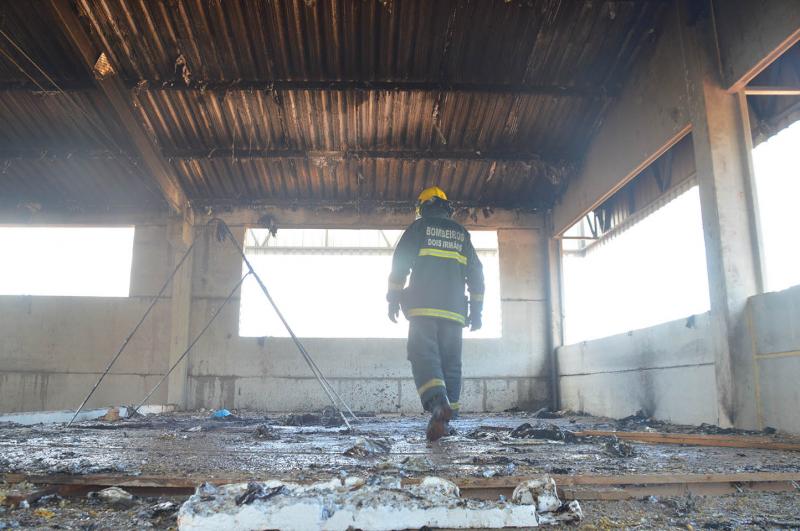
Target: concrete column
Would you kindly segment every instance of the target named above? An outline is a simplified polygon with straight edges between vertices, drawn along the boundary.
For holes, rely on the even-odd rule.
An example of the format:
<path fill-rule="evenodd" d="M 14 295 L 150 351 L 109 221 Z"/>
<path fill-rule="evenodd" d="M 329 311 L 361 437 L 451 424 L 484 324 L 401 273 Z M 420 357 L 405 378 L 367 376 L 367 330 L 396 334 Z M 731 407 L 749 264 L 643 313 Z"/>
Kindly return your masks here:
<path fill-rule="evenodd" d="M 497 231 L 500 263 L 500 287 L 502 322 L 502 348 L 508 357 L 518 357 L 524 362 L 516 366 L 525 372 L 519 375 L 536 378 L 536 388 L 530 399 L 520 401 L 520 407 L 540 407 L 549 405 L 550 399 L 548 342 L 547 289 L 547 258 L 546 243 L 541 229 L 505 229 Z"/>
<path fill-rule="evenodd" d="M 548 347 L 551 406 L 553 410 L 561 409 L 558 373 L 558 366 L 557 349 L 564 344 L 563 324 L 562 257 L 561 239 L 548 238 L 547 258 L 548 288 L 547 294 L 549 310 L 548 314 L 549 320 L 549 343 Z"/>
<path fill-rule="evenodd" d="M 233 287 L 242 277 L 243 267 L 241 255 L 229 241 L 217 241 L 215 226 L 198 223 L 195 233 L 196 243 L 194 258 L 192 289 L 191 333 L 193 337 L 203 329 L 219 308 L 221 313 L 189 354 L 188 403 L 189 408 L 212 407 L 237 408 L 237 397 L 243 392 L 252 397 L 269 391 L 266 377 L 270 371 L 270 356 L 266 356 L 267 343 L 258 343 L 240 338 L 238 332 L 239 325 L 240 293 L 236 293 L 224 308 L 220 308 Z M 229 228 L 240 244 L 244 242 L 245 226 L 230 224 Z M 241 377 L 247 377 L 250 387 L 243 390 Z M 253 351 L 248 344 L 250 341 L 257 347 Z M 266 400 L 259 396 L 258 400 Z"/>
<path fill-rule="evenodd" d="M 759 291 L 759 270 L 754 233 L 756 215 L 751 198 L 752 168 L 749 159 L 752 147 L 749 131 L 745 129 L 740 105 L 742 101 L 737 95 L 726 92 L 722 86 L 714 39 L 714 28 L 710 16 L 684 13 L 682 26 L 687 63 L 687 84 L 692 124 L 692 132 L 703 219 L 710 294 L 712 343 L 715 355 L 718 419 L 720 425 L 741 424 L 744 404 L 737 396 L 751 395 L 746 388 L 750 379 L 747 373 L 752 367 L 744 317 L 747 299 Z"/>
<path fill-rule="evenodd" d="M 171 303 L 171 327 L 169 349 L 169 368 L 173 365 L 183 353 L 191 341 L 190 334 L 192 291 L 193 252 L 186 259 L 172 280 Z M 193 241 L 193 228 L 190 222 L 180 220 L 172 222 L 168 228 L 168 237 L 171 259 L 171 270 L 177 265 Z M 169 376 L 167 384 L 167 402 L 176 406 L 180 409 L 186 409 L 187 402 L 188 359 L 184 359 Z"/>

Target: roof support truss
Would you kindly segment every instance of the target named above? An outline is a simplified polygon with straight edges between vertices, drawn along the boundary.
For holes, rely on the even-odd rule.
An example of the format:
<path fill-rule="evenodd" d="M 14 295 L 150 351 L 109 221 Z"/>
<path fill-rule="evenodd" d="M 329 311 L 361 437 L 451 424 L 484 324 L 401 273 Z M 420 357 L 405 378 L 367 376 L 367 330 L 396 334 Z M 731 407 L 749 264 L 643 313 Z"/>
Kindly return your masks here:
<path fill-rule="evenodd" d="M 248 80 L 226 81 L 193 81 L 187 86 L 180 80 L 141 80 L 126 84 L 127 90 L 144 91 L 150 90 L 187 91 L 197 90 L 205 92 L 268 91 L 311 91 L 334 92 L 362 91 L 421 92 L 433 92 L 500 95 L 535 95 L 603 100 L 614 98 L 615 94 L 601 87 L 539 84 L 447 83 L 401 80 L 397 81 L 377 80 L 371 81 L 309 80 Z M 22 81 L 0 82 L 0 91 L 42 92 L 40 88 L 30 82 Z M 95 88 L 92 84 L 80 81 L 59 81 L 59 85 L 66 91 L 89 91 Z"/>
<path fill-rule="evenodd" d="M 80 56 L 84 64 L 94 77 L 96 87 L 106 96 L 117 115 L 120 123 L 129 137 L 146 170 L 158 184 L 166 201 L 176 213 L 185 213 L 188 209 L 188 200 L 173 170 L 157 149 L 136 117 L 131 105 L 131 94 L 109 61 L 106 55 L 96 50 L 80 21 L 69 0 L 51 0 L 51 6 L 64 34 Z"/>
<path fill-rule="evenodd" d="M 406 161 L 453 161 L 457 162 L 466 161 L 508 163 L 520 162 L 541 167 L 549 167 L 568 170 L 572 162 L 565 160 L 553 160 L 545 159 L 534 153 L 495 151 L 484 152 L 478 151 L 385 150 L 353 150 L 315 151 L 280 149 L 246 149 L 242 150 L 224 149 L 182 149 L 178 150 L 165 150 L 158 156 L 164 159 L 180 161 L 194 161 L 228 159 L 236 161 L 261 159 L 282 160 L 304 160 L 333 162 L 351 160 L 357 161 L 361 160 L 384 159 Z M 42 147 L 29 149 L 0 149 L 0 160 L 29 159 L 59 161 L 73 158 L 78 159 L 88 159 L 109 160 L 122 157 L 129 158 L 130 154 L 101 149 L 74 149 L 59 147 Z"/>

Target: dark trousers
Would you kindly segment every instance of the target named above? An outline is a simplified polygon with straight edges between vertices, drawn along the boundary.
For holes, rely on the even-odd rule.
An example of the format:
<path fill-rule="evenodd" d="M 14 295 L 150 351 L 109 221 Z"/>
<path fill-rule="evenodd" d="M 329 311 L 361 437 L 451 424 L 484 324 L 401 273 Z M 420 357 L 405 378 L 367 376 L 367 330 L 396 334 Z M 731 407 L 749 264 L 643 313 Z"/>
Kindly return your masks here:
<path fill-rule="evenodd" d="M 448 399 L 454 412 L 458 413 L 461 387 L 462 363 L 462 325 L 456 322 L 444 319 L 429 317 L 412 317 L 410 321 L 407 351 L 417 389 L 424 409 L 430 412 L 432 400 L 443 397 Z"/>

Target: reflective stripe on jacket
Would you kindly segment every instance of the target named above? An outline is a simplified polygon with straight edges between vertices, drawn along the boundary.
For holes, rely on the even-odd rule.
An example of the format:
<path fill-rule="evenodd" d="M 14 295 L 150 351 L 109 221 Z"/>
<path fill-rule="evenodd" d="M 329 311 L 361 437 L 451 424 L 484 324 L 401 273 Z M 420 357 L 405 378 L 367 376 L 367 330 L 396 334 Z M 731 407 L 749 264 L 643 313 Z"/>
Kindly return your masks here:
<path fill-rule="evenodd" d="M 469 289 L 473 311 L 480 313 L 484 290 L 484 280 L 482 266 L 472 245 L 468 231 L 458 223 L 444 216 L 423 216 L 412 224 L 403 234 L 394 253 L 387 300 L 401 301 L 406 317 L 432 317 L 452 320 L 464 325 L 467 317 L 467 299 L 465 295 L 465 284 Z M 403 290 L 410 270 L 412 275 L 407 289 Z"/>

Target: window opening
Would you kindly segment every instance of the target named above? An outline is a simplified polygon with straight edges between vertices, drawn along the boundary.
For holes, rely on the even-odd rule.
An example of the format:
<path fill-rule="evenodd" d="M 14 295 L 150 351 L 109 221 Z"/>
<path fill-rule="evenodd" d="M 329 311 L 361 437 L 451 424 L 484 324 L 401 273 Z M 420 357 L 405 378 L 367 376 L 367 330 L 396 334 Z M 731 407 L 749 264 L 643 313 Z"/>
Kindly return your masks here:
<path fill-rule="evenodd" d="M 776 291 L 800 284 L 800 247 L 797 243 L 797 225 L 795 218 L 800 189 L 800 120 L 758 145 L 753 151 L 753 160 L 757 196 L 765 270 L 765 289 L 772 291 Z"/>
<path fill-rule="evenodd" d="M 386 294 L 392 255 L 403 230 L 301 229 L 282 229 L 273 237 L 267 229 L 249 229 L 245 237 L 245 254 L 266 284 L 276 302 L 298 336 L 325 338 L 399 338 L 407 336 L 407 322 L 403 319 L 396 325 L 388 320 Z M 464 339 L 500 337 L 501 329 L 497 235 L 495 231 L 470 231 L 471 237 L 483 265 L 486 279 L 486 292 L 483 315 L 483 328 L 477 332 L 465 332 Z M 254 279 L 248 277 L 241 290 L 240 335 L 246 337 L 288 337 L 288 333 L 264 298 Z"/>
<path fill-rule="evenodd" d="M 574 239 L 565 239 L 563 265 L 566 343 L 572 343 L 604 337 L 646 327 L 708 311 L 710 307 L 705 252 L 698 187 L 694 185 L 660 208 L 609 239 L 597 242 Z"/>
<path fill-rule="evenodd" d="M 0 227 L 0 295 L 69 296 L 124 297 L 129 296 L 134 234 L 134 227 Z"/>

